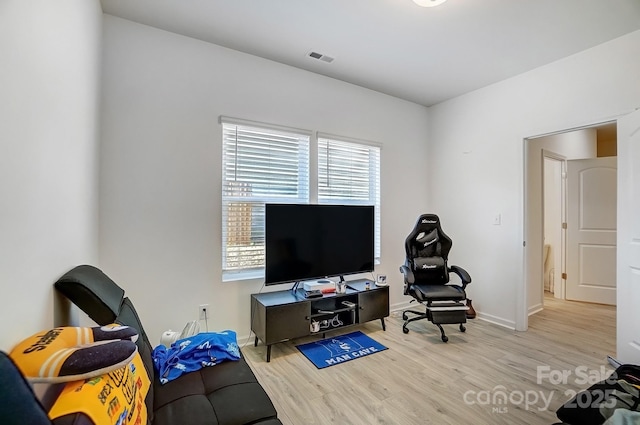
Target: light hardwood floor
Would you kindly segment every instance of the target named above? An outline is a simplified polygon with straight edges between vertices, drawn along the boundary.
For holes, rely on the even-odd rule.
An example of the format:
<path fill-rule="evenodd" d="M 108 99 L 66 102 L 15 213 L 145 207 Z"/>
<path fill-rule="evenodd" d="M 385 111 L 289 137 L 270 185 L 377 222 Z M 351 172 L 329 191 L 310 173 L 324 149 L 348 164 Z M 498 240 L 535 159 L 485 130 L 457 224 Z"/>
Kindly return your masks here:
<path fill-rule="evenodd" d="M 389 348 L 382 352 L 327 368 L 319 370 L 294 347 L 318 338 L 303 338 L 274 345 L 270 364 L 265 361 L 266 346 L 253 347 L 253 338 L 241 350 L 273 402 L 284 425 L 335 424 L 343 425 L 400 424 L 405 425 L 518 424 L 527 425 L 556 423 L 555 410 L 572 395 L 564 392 L 578 391 L 605 377 L 612 369 L 605 356 L 615 354 L 615 307 L 556 300 L 547 296 L 544 310 L 530 317 L 528 332 L 517 332 L 477 319 L 467 322 L 467 333 L 459 332 L 457 325 L 444 325 L 450 340 L 443 344 L 436 326 L 425 320 L 412 323 L 408 334 L 402 334 L 401 312 L 393 312 L 387 320 L 387 331 L 382 331 L 379 321 L 345 329 L 342 333 L 359 330 Z M 562 371 L 569 371 L 567 378 L 553 381 Z M 537 368 L 545 368 L 551 376 L 539 374 Z M 501 394 L 507 397 L 506 402 L 499 398 Z"/>

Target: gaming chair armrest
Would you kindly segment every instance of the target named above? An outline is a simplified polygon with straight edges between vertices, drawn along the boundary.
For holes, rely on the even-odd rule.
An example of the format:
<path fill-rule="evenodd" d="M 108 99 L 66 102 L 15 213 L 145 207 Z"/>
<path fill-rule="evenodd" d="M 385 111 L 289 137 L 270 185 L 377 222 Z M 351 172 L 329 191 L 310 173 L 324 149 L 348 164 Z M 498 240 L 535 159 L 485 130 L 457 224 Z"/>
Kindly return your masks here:
<path fill-rule="evenodd" d="M 401 265 L 399 269 L 401 273 L 403 273 L 404 276 L 404 280 L 406 284 L 412 284 L 415 282 L 415 278 L 413 273 L 407 265 Z"/>
<path fill-rule="evenodd" d="M 469 274 L 466 270 L 461 267 L 454 265 L 453 265 L 449 267 L 449 271 L 454 273 L 459 276 L 462 282 L 462 284 L 463 290 L 472 280 Z"/>
<path fill-rule="evenodd" d="M 409 266 L 406 264 L 401 266 L 400 266 L 399 270 L 404 276 L 404 295 L 409 295 L 409 290 L 411 286 L 415 281 L 415 277 Z"/>

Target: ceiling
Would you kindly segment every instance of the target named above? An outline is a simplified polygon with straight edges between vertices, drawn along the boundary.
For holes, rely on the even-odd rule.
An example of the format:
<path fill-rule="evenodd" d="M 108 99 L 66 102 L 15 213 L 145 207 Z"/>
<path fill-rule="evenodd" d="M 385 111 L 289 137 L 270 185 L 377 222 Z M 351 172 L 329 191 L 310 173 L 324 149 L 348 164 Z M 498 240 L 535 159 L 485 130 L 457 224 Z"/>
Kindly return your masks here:
<path fill-rule="evenodd" d="M 108 14 L 205 41 L 351 83 L 423 105 L 429 106 L 538 67 L 640 29 L 640 0 L 449 0 L 439 7 L 421 8 L 409 0 L 101 0 L 103 11 Z M 307 56 L 313 51 L 335 59 L 330 63 Z"/>

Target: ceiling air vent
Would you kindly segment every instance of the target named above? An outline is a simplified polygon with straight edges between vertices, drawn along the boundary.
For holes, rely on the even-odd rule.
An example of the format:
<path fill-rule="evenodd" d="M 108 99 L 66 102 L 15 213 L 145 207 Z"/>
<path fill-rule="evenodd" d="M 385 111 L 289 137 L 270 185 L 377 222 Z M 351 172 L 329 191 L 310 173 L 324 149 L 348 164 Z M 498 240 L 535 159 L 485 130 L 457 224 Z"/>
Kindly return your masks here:
<path fill-rule="evenodd" d="M 318 60 L 328 63 L 331 63 L 335 58 L 326 55 L 313 51 L 312 51 L 307 54 L 308 57 Z"/>

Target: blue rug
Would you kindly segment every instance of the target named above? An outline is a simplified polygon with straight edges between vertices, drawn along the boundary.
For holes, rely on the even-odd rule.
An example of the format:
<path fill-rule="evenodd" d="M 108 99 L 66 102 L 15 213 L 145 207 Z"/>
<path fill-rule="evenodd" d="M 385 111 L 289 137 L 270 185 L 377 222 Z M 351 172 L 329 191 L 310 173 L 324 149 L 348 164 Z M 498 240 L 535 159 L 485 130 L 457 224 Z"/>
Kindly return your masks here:
<path fill-rule="evenodd" d="M 333 337 L 314 342 L 298 345 L 297 348 L 319 369 L 325 368 L 331 366 L 370 355 L 387 349 L 387 348 L 361 332 L 358 331 L 347 334 Z"/>

